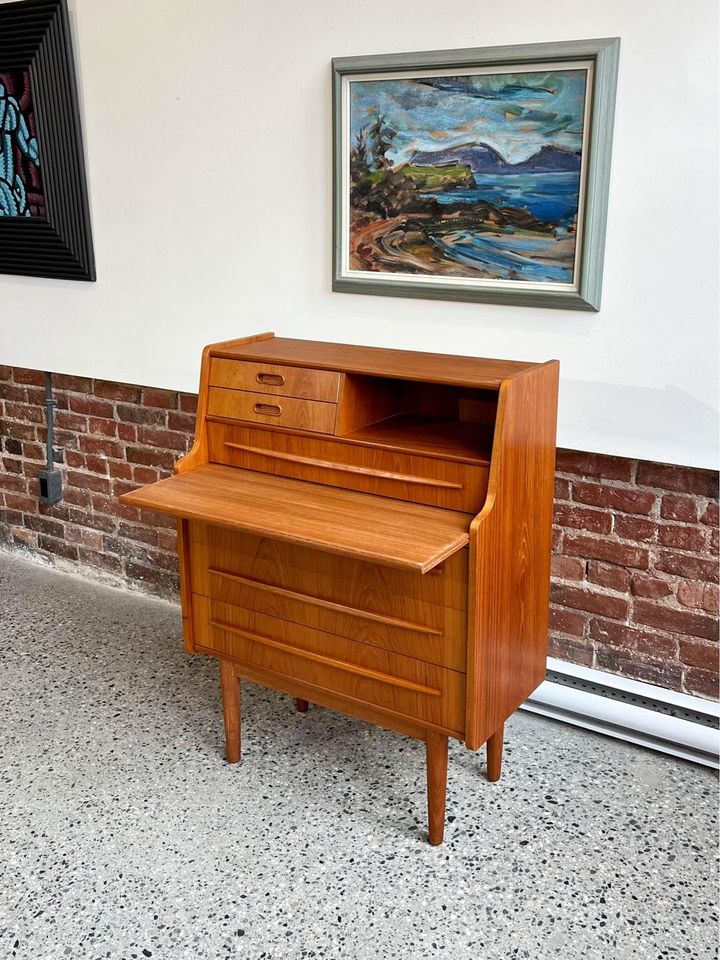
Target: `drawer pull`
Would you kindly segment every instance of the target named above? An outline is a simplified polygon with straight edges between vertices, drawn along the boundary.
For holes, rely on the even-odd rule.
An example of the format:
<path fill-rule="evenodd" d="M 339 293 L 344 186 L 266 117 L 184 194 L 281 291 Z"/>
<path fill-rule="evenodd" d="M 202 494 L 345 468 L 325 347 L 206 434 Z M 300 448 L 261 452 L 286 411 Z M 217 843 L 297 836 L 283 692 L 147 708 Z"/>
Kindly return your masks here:
<path fill-rule="evenodd" d="M 282 407 L 276 404 L 254 403 L 253 410 L 256 414 L 270 416 L 280 416 L 282 413 Z"/>
<path fill-rule="evenodd" d="M 208 572 L 213 575 L 256 590 L 269 592 L 273 594 L 324 608 L 336 612 L 411 631 L 434 636 L 443 636 L 443 631 L 431 627 L 425 624 L 404 620 L 355 607 L 330 601 L 322 598 L 284 588 L 255 579 L 239 575 L 215 568 L 209 567 Z"/>
<path fill-rule="evenodd" d="M 465 485 L 461 483 L 388 471 L 334 461 L 329 461 L 242 444 L 229 441 L 225 441 L 224 446 L 232 450 L 236 450 L 305 466 L 319 467 L 325 469 L 411 484 L 428 486 L 443 489 L 463 491 Z"/>
<path fill-rule="evenodd" d="M 285 381 L 285 376 L 263 372 L 256 373 L 256 381 L 261 384 L 280 386 L 284 385 Z"/>
<path fill-rule="evenodd" d="M 259 644 L 270 647 L 289 654 L 377 681 L 385 683 L 428 696 L 442 696 L 442 690 L 389 674 L 332 657 L 328 656 L 249 631 L 240 629 L 224 622 L 211 619 L 210 626 L 215 629 L 238 635 Z"/>

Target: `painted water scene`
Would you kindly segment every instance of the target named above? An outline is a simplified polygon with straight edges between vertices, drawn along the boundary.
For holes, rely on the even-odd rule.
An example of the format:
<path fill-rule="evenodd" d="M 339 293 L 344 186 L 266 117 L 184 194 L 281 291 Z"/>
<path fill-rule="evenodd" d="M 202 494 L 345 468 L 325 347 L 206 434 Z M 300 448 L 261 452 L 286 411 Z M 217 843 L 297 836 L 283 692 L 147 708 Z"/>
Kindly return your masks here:
<path fill-rule="evenodd" d="M 583 177 L 583 156 L 589 76 L 588 65 L 579 63 L 552 65 L 448 75 L 417 71 L 407 76 L 348 78 L 345 99 L 345 275 L 394 275 L 398 279 L 458 281 L 480 285 L 567 287 L 575 283 Z"/>

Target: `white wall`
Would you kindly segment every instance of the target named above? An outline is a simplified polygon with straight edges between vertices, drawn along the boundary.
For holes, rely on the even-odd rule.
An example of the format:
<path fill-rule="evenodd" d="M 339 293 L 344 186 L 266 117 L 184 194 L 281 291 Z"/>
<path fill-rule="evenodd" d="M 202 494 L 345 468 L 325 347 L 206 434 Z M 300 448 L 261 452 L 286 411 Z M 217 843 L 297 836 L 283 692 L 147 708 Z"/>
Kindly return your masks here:
<path fill-rule="evenodd" d="M 560 446 L 701 466 L 715 465 L 717 357 L 717 0 L 579 0 L 483 2 L 446 6 L 434 0 L 303 0 L 70 0 L 83 106 L 98 276 L 97 284 L 0 277 L 0 362 L 187 390 L 196 388 L 200 348 L 204 343 L 267 329 L 286 335 L 475 355 L 562 360 Z M 600 314 L 349 295 L 331 293 L 331 213 L 330 58 L 334 56 L 615 36 L 622 40 L 603 304 Z"/>

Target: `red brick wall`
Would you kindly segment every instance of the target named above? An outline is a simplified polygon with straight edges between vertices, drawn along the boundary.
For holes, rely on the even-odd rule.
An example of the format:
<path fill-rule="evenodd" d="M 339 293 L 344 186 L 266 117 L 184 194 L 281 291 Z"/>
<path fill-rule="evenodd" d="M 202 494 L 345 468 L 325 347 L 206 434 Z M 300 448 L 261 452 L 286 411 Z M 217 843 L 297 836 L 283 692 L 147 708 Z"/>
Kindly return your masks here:
<path fill-rule="evenodd" d="M 52 377 L 56 404 L 54 447 L 62 449 L 63 501 L 51 507 L 38 501 L 37 473 L 45 465 L 45 422 L 43 374 L 38 371 L 0 366 L 0 434 L 2 461 L 0 476 L 0 541 L 23 545 L 48 557 L 76 562 L 143 586 L 151 592 L 174 598 L 178 591 L 174 520 L 119 504 L 119 494 L 170 475 L 175 460 L 188 450 L 194 430 L 196 396 L 139 386 L 60 375 Z"/>
<path fill-rule="evenodd" d="M 562 450 L 558 451 L 550 647 L 553 656 L 706 697 L 717 697 L 718 657 L 718 520 L 717 475 L 710 471 Z M 116 499 L 121 493 L 170 474 L 174 461 L 189 448 L 194 426 L 195 396 L 147 387 L 56 375 L 56 446 L 63 450 L 64 498 L 55 507 L 39 503 L 36 476 L 44 461 L 45 420 L 42 372 L 0 366 L 0 540 L 48 557 L 90 567 L 165 596 L 177 597 L 174 521 L 121 505 Z"/>
<path fill-rule="evenodd" d="M 557 462 L 550 652 L 553 656 L 705 697 L 718 697 L 718 480 L 715 472 L 671 465 L 559 450 Z"/>

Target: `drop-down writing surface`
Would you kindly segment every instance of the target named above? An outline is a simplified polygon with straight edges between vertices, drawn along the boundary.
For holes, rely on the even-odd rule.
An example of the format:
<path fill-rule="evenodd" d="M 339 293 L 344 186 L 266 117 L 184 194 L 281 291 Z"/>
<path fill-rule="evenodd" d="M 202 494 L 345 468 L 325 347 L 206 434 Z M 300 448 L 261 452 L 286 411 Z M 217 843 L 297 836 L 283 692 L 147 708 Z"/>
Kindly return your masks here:
<path fill-rule="evenodd" d="M 122 503 L 179 517 L 211 523 L 377 563 L 425 573 L 469 543 L 470 516 L 463 513 L 267 474 L 258 473 L 215 464 L 207 464 L 121 496 Z"/>

